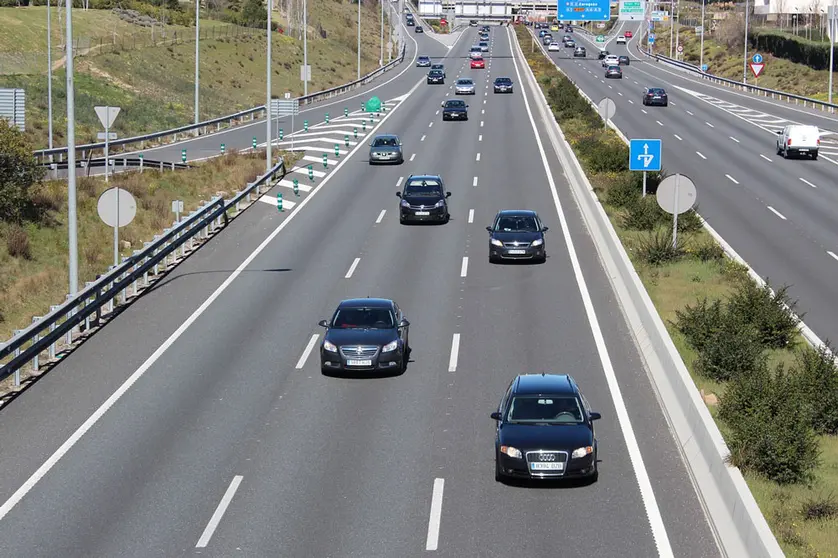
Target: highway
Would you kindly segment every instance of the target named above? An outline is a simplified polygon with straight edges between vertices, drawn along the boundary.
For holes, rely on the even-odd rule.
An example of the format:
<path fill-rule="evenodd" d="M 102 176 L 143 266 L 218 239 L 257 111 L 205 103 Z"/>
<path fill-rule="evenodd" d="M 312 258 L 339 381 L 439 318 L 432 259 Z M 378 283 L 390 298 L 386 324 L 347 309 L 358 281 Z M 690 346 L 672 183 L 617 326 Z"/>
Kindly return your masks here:
<path fill-rule="evenodd" d="M 401 166 L 369 167 L 363 142 L 299 197 L 293 210 L 280 213 L 268 203 L 254 205 L 33 386 L 3 408 L 0 436 L 0 555 L 29 557 L 216 556 L 394 557 L 427 555 L 492 557 L 566 555 L 716 557 L 720 552 L 595 249 L 534 110 L 535 96 L 522 83 L 523 60 L 513 54 L 513 30 L 495 27 L 486 71 L 468 69 L 467 51 L 476 34 L 472 29 L 449 51 L 437 43 L 420 41 L 420 49 L 446 64 L 447 84 L 429 87 L 413 69 L 388 85 L 382 99 L 398 99 L 375 131 L 400 133 L 407 157 Z M 601 464 L 598 482 L 592 485 L 508 486 L 494 482 L 493 443 L 495 423 L 488 417 L 515 374 L 543 372 L 571 373 L 602 418 L 597 424 Z M 395 298 L 411 322 L 412 359 L 402 376 L 383 378 L 332 378 L 321 375 L 317 347 L 323 331 L 316 322 L 330 316 L 340 299 L 369 295 Z M 486 225 L 501 208 L 535 208 L 549 227 L 546 264 L 539 265 L 489 265 Z M 443 226 L 399 226 L 395 192 L 407 175 L 438 172 L 451 192 L 452 220 Z M 475 76 L 478 86 L 467 122 L 442 122 L 439 109 L 457 75 Z M 491 79 L 510 76 L 517 85 L 513 95 L 492 95 Z"/>
<path fill-rule="evenodd" d="M 663 142 L 663 168 L 670 173 L 680 172 L 692 178 L 697 186 L 699 213 L 762 277 L 768 277 L 773 285 L 791 284 L 790 294 L 800 301 L 798 309 L 805 313 L 805 322 L 823 339 L 838 339 L 838 287 L 832 279 L 838 270 L 838 230 L 834 225 L 838 209 L 838 136 L 824 135 L 819 160 L 785 159 L 776 154 L 776 129 L 793 122 L 816 125 L 829 134 L 838 129 L 838 118 L 825 113 L 738 92 L 699 79 L 641 56 L 634 46 L 640 27 L 633 23 L 634 38 L 627 47 L 610 40 L 604 48 L 617 55 L 631 54 L 632 63 L 623 69 L 623 79 L 605 79 L 592 36 L 576 32 L 576 39 L 589 50 L 587 59 L 572 59 L 572 49 L 549 53 L 559 66 L 595 103 L 608 96 L 617 104 L 613 123 L 629 138 L 660 138 Z M 643 87 L 665 87 L 671 103 L 668 107 L 644 107 L 642 103 Z M 618 24 L 611 38 L 630 27 Z"/>

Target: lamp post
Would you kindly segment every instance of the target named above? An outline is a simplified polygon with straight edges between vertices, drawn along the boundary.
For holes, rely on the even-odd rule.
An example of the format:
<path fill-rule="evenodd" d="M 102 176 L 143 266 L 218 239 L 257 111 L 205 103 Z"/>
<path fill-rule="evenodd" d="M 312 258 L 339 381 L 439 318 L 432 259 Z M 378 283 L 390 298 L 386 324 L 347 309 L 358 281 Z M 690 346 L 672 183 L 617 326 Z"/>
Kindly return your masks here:
<path fill-rule="evenodd" d="M 200 7 L 200 0 L 195 0 L 195 36 L 196 40 L 195 47 L 195 64 L 194 115 L 195 124 L 197 125 L 200 121 L 199 114 L 199 49 L 200 29 L 199 25 Z"/>
<path fill-rule="evenodd" d="M 66 55 L 66 91 L 67 113 L 67 140 L 68 174 L 68 230 L 69 252 L 69 295 L 74 296 L 78 291 L 78 258 L 77 225 L 76 172 L 74 94 L 74 78 L 72 16 L 72 1 L 67 1 L 65 5 L 66 17 L 66 35 L 65 39 Z"/>
<path fill-rule="evenodd" d="M 749 4 L 748 0 L 746 0 L 745 9 L 745 19 L 744 42 L 743 71 L 743 84 L 747 84 L 748 49 L 748 38 L 749 16 Z"/>
<path fill-rule="evenodd" d="M 706 0 L 702 0 L 701 11 L 701 21 L 700 54 L 700 68 L 704 68 L 703 60 L 704 58 L 704 37 L 706 29 L 705 28 L 705 8 Z"/>
<path fill-rule="evenodd" d="M 380 51 L 379 66 L 383 66 L 384 42 L 384 0 L 379 0 L 380 6 Z"/>
<path fill-rule="evenodd" d="M 51 16 L 50 5 L 52 0 L 47 0 L 46 4 L 47 10 L 47 51 L 48 73 L 48 145 L 51 150 L 53 147 L 53 140 L 52 89 L 52 68 L 51 45 Z"/>
<path fill-rule="evenodd" d="M 303 37 L 304 57 L 303 64 L 304 68 L 303 72 L 304 78 L 304 95 L 308 95 L 308 80 L 307 49 L 307 0 L 303 0 Z"/>
<path fill-rule="evenodd" d="M 272 46 L 272 4 L 273 0 L 267 0 L 267 44 L 266 83 L 266 134 L 267 138 L 266 147 L 266 170 L 270 170 L 272 163 L 272 118 L 271 93 Z"/>
<path fill-rule="evenodd" d="M 678 22 L 680 14 L 680 0 L 677 0 L 676 5 L 677 15 L 673 19 L 673 23 L 675 27 L 675 41 L 676 47 L 680 45 L 679 40 L 679 36 L 680 26 Z M 680 59 L 680 55 L 676 49 L 676 59 Z"/>
<path fill-rule="evenodd" d="M 357 79 L 360 80 L 361 76 L 361 0 L 357 0 L 358 6 L 358 19 L 357 23 L 358 27 L 357 40 Z"/>
<path fill-rule="evenodd" d="M 834 0 L 828 10 L 828 18 L 830 47 L 829 69 L 828 92 L 828 101 L 831 105 L 833 101 L 833 77 L 834 55 L 835 34 L 836 32 L 836 18 L 838 18 L 838 9 L 836 9 L 836 0 Z"/>

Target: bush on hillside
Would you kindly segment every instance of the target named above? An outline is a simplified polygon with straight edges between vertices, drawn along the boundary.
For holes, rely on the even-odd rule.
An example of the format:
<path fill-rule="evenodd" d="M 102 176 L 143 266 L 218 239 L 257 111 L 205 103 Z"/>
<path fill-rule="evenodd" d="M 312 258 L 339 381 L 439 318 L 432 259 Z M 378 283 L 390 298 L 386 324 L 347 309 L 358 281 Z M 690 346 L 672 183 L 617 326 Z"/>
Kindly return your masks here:
<path fill-rule="evenodd" d="M 38 165 L 32 154 L 33 148 L 26 139 L 24 134 L 4 119 L 0 119 L 0 221 L 19 223 L 28 218 L 33 218 L 33 207 L 30 197 L 30 190 L 33 185 L 40 181 L 44 174 L 44 169 Z"/>
<path fill-rule="evenodd" d="M 737 314 L 726 311 L 721 314 L 719 322 L 703 340 L 703 345 L 694 364 L 696 372 L 715 381 L 728 381 L 750 373 L 761 364 L 764 359 L 764 349 L 760 342 L 759 336 L 754 327 L 742 321 Z"/>
<path fill-rule="evenodd" d="M 657 266 L 677 261 L 685 254 L 683 238 L 679 236 L 674 246 L 671 232 L 671 228 L 667 229 L 662 227 L 648 233 L 647 236 L 639 240 L 636 247 L 636 252 L 642 261 L 653 266 Z"/>
<path fill-rule="evenodd" d="M 813 427 L 818 434 L 838 435 L 838 367 L 835 362 L 831 346 L 827 342 L 824 347 L 817 348 L 805 347 L 797 354 L 797 373 L 804 399 L 810 407 Z"/>
<path fill-rule="evenodd" d="M 801 411 L 805 406 L 795 379 L 780 366 L 772 373 L 767 364 L 763 361 L 748 374 L 740 375 L 728 385 L 719 402 L 719 414 L 731 431 L 726 440 L 731 451 L 730 460 L 732 464 L 746 471 L 758 473 L 780 484 L 802 483 L 811 480 L 819 458 L 819 449 L 816 435 L 811 426 L 809 413 Z"/>
<path fill-rule="evenodd" d="M 575 85 L 565 76 L 559 76 L 547 92 L 547 98 L 557 120 L 560 124 L 565 121 L 574 118 L 580 118 L 591 127 L 601 124 L 601 120 L 592 106 L 579 92 Z"/>
<path fill-rule="evenodd" d="M 632 188 L 634 195 L 629 203 L 625 205 L 627 211 L 622 217 L 622 225 L 627 228 L 642 231 L 650 231 L 654 229 L 658 226 L 664 224 L 666 215 L 660 208 L 654 196 L 649 196 L 643 197 Z"/>
<path fill-rule="evenodd" d="M 618 182 L 608 189 L 606 196 L 606 203 L 616 208 L 627 207 L 636 200 L 642 198 L 642 173 L 625 173 Z M 656 194 L 657 188 L 660 183 L 667 175 L 665 170 L 658 172 L 651 172 L 647 173 L 647 194 L 652 196 Z"/>
<path fill-rule="evenodd" d="M 767 348 L 786 348 L 791 346 L 798 331 L 799 319 L 795 317 L 794 312 L 797 302 L 790 300 L 788 293 L 788 286 L 781 287 L 773 295 L 768 282 L 761 288 L 752 281 L 741 281 L 729 299 L 728 306 L 729 311 L 738 315 L 744 323 L 754 325 L 760 336 L 760 342 Z"/>
<path fill-rule="evenodd" d="M 718 261 L 723 260 L 725 255 L 724 251 L 721 246 L 712 240 L 705 240 L 691 248 L 690 253 L 703 262 Z"/>
<path fill-rule="evenodd" d="M 761 31 L 750 35 L 749 42 L 756 50 L 768 52 L 777 57 L 808 66 L 816 70 L 824 70 L 829 69 L 829 57 L 830 53 L 829 44 L 807 40 L 800 37 L 796 37 L 777 31 Z M 836 62 L 833 69 L 838 69 L 838 62 Z"/>
<path fill-rule="evenodd" d="M 690 345 L 698 351 L 702 351 L 710 338 L 718 329 L 723 320 L 724 309 L 721 300 L 710 301 L 705 297 L 694 305 L 686 305 L 683 310 L 676 310 L 676 319 L 671 323 L 679 332 L 683 334 Z"/>
<path fill-rule="evenodd" d="M 10 256 L 16 258 L 21 258 L 27 260 L 32 259 L 31 248 L 27 231 L 21 225 L 13 224 L 5 231 L 7 250 Z"/>

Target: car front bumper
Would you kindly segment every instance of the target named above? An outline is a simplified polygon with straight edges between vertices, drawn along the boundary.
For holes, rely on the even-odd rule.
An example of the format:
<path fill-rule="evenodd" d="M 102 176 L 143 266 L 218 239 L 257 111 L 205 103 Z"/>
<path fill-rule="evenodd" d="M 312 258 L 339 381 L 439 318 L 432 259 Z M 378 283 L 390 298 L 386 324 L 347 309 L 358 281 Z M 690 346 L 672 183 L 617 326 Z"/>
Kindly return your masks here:
<path fill-rule="evenodd" d="M 568 459 L 564 464 L 563 471 L 532 472 L 530 468 L 526 456 L 522 458 L 513 458 L 496 450 L 499 473 L 511 477 L 526 479 L 556 480 L 560 479 L 590 477 L 596 473 L 595 461 L 595 453 L 582 458 L 574 459 Z"/>
<path fill-rule="evenodd" d="M 428 84 L 444 84 L 444 78 L 440 79 L 441 78 L 428 78 L 427 81 Z"/>
<path fill-rule="evenodd" d="M 544 245 L 524 247 L 504 246 L 502 247 L 490 244 L 490 258 L 494 259 L 509 260 L 519 260 L 540 259 L 544 258 L 545 254 Z"/>
<path fill-rule="evenodd" d="M 468 114 L 465 112 L 451 112 L 443 111 L 443 120 L 468 120 Z"/>
<path fill-rule="evenodd" d="M 501 86 L 502 87 L 495 86 L 494 88 L 494 92 L 497 93 L 512 93 L 513 91 L 513 87 L 505 86 L 507 87 Z"/>
<path fill-rule="evenodd" d="M 338 352 L 331 352 L 321 348 L 320 352 L 321 360 L 321 369 L 326 370 L 348 372 L 361 371 L 365 371 L 369 372 L 394 370 L 398 369 L 402 362 L 403 356 L 401 350 L 399 349 L 385 353 L 378 351 L 371 357 L 367 357 L 359 358 L 358 360 L 368 361 L 370 364 L 356 365 L 350 365 L 348 359 Z"/>
<path fill-rule="evenodd" d="M 400 153 L 388 153 L 383 155 L 375 154 L 370 154 L 369 159 L 370 163 L 398 163 L 402 162 L 403 158 Z"/>
<path fill-rule="evenodd" d="M 400 220 L 404 222 L 444 222 L 446 218 L 446 211 L 445 207 L 439 208 L 430 208 L 422 209 L 400 207 Z M 427 215 L 417 215 L 417 213 L 427 213 Z"/>
<path fill-rule="evenodd" d="M 474 95 L 476 90 L 472 88 L 472 89 L 465 90 L 467 89 L 455 89 L 455 94 L 460 95 Z"/>

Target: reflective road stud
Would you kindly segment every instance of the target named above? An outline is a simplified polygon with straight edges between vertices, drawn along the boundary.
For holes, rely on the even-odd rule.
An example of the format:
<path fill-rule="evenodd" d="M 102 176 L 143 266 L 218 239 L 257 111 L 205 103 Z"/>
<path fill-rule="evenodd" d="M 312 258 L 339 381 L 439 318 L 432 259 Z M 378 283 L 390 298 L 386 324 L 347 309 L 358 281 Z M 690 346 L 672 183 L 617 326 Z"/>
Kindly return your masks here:
<path fill-rule="evenodd" d="M 348 134 L 344 136 L 345 145 L 348 149 L 349 145 L 349 138 Z"/>
<path fill-rule="evenodd" d="M 226 146 L 223 142 L 220 147 L 221 153 L 222 155 L 225 154 L 226 148 Z"/>
<path fill-rule="evenodd" d="M 186 149 L 182 149 L 181 157 L 182 159 L 182 163 L 186 163 L 187 157 L 187 153 Z"/>
<path fill-rule="evenodd" d="M 308 165 L 307 169 L 308 169 L 309 180 L 312 181 L 314 180 L 313 169 L 313 165 Z"/>
<path fill-rule="evenodd" d="M 308 120 L 304 120 L 304 131 L 307 132 L 308 130 Z"/>
<path fill-rule="evenodd" d="M 328 168 L 328 163 L 327 154 L 325 153 L 323 153 L 322 157 L 324 169 L 327 168 Z"/>
<path fill-rule="evenodd" d="M 353 129 L 354 137 L 356 140 L 358 136 L 356 135 L 358 134 L 357 127 L 354 127 Z"/>
<path fill-rule="evenodd" d="M 296 196 L 299 197 L 299 190 L 298 179 L 294 178 L 296 179 L 293 179 L 293 190 Z"/>
<path fill-rule="evenodd" d="M 252 148 L 255 149 L 256 149 L 257 145 L 257 139 L 258 138 L 254 137 L 252 139 Z"/>
<path fill-rule="evenodd" d="M 279 212 L 283 212 L 284 211 L 283 204 L 282 193 L 278 191 L 277 196 L 277 208 Z"/>
<path fill-rule="evenodd" d="M 282 141 L 284 136 L 284 132 L 282 128 L 280 128 L 279 131 L 279 140 Z"/>
<path fill-rule="evenodd" d="M 336 158 L 339 158 L 339 144 L 335 144 L 334 149 Z"/>
<path fill-rule="evenodd" d="M 326 113 L 325 116 L 325 123 L 328 124 L 329 122 L 329 113 Z"/>
<path fill-rule="evenodd" d="M 347 118 L 349 113 L 348 108 L 345 107 L 344 110 L 344 116 Z"/>

